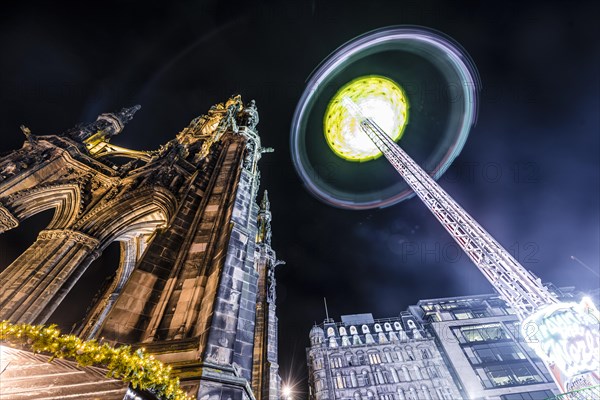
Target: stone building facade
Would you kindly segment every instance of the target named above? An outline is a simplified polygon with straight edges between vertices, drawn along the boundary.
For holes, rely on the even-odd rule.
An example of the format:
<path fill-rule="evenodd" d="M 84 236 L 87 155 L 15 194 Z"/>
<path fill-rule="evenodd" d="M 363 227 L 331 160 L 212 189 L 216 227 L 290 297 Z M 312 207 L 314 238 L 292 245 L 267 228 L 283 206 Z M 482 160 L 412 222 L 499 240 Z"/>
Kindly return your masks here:
<path fill-rule="evenodd" d="M 98 338 L 115 345 L 127 344 L 142 347 L 173 367 L 188 392 L 202 399 L 229 398 L 233 399 L 277 398 L 279 390 L 274 285 L 274 269 L 278 262 L 270 245 L 270 213 L 266 196 L 261 210 L 256 201 L 259 184 L 258 159 L 271 149 L 262 147 L 257 131 L 258 114 L 254 101 L 244 104 L 238 95 L 210 108 L 208 113 L 195 119 L 172 140 L 154 151 L 131 150 L 111 143 L 140 106 L 98 116 L 97 120 L 56 135 L 35 135 L 22 126 L 26 139 L 21 149 L 0 156 L 0 233 L 16 227 L 24 220 L 44 210 L 55 209 L 54 217 L 47 228 L 40 232 L 35 243 L 1 273 L 0 320 L 27 323 L 50 323 L 54 311 L 93 261 L 114 241 L 121 243 L 120 263 L 115 279 L 94 305 L 77 332 L 84 339 Z M 129 159 L 125 164 L 114 163 L 115 157 Z"/>
<path fill-rule="evenodd" d="M 402 313 L 401 317 L 374 320 L 372 314 L 362 314 L 342 316 L 342 321 L 337 323 L 330 319 L 326 319 L 323 324 L 313 327 L 310 332 L 310 346 L 307 350 L 309 382 L 309 399 L 320 400 L 342 399 L 347 400 L 438 400 L 454 400 L 459 398 L 459 393 L 435 343 L 434 338 L 428 335 L 416 317 L 408 313 Z"/>

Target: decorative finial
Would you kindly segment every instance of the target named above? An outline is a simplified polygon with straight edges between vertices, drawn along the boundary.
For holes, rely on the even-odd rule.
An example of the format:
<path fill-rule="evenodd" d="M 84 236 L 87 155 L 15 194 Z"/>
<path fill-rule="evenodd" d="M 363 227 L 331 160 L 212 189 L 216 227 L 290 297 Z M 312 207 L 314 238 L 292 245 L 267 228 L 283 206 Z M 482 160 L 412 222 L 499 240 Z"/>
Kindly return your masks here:
<path fill-rule="evenodd" d="M 121 109 L 119 112 L 113 113 L 104 113 L 98 116 L 96 120 L 92 123 L 80 125 L 71 130 L 66 132 L 65 134 L 76 140 L 83 142 L 89 139 L 95 142 L 105 141 L 108 142 L 110 138 L 120 133 L 123 129 L 125 124 L 131 120 L 136 112 L 141 108 L 140 104 L 135 106 Z"/>
<path fill-rule="evenodd" d="M 122 108 L 116 115 L 116 116 L 123 124 L 128 122 L 132 120 L 136 112 L 141 109 L 141 105 L 137 104 L 139 105 L 132 106 L 134 107 Z"/>
<path fill-rule="evenodd" d="M 261 210 L 264 211 L 269 211 L 270 209 L 270 203 L 268 197 L 268 191 L 266 190 L 265 189 L 261 203 Z"/>

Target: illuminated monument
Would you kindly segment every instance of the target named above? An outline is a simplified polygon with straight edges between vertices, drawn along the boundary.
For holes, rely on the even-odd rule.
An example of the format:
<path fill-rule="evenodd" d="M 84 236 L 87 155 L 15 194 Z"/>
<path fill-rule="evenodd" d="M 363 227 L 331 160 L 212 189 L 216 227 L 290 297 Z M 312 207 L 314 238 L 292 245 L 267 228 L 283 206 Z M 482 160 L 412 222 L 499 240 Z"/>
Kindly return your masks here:
<path fill-rule="evenodd" d="M 95 258 L 112 242 L 121 242 L 120 264 L 114 280 L 90 310 L 76 334 L 83 339 L 97 339 L 116 346 L 124 344 L 141 347 L 172 367 L 186 392 L 200 399 L 278 399 L 279 393 L 274 267 L 279 263 L 271 246 L 270 205 L 266 194 L 260 206 L 256 202 L 259 180 L 258 162 L 262 153 L 273 150 L 262 147 L 256 128 L 259 114 L 253 101 L 246 104 L 237 96 L 212 107 L 207 114 L 195 119 L 173 139 L 155 151 L 136 151 L 113 145 L 110 140 L 120 132 L 140 106 L 100 116 L 94 123 L 78 126 L 62 134 L 38 136 L 23 128 L 27 138 L 22 148 L 0 157 L 0 233 L 16 227 L 24 220 L 45 209 L 56 210 L 50 225 L 40 233 L 35 243 L 1 273 L 0 320 L 29 324 L 52 323 L 56 317 L 53 313 Z M 2 378 L 2 391 L 13 399 L 30 398 L 33 394 L 82 398 L 124 398 L 126 385 L 104 384 L 97 373 L 76 374 L 77 367 L 66 362 L 39 367 L 30 365 L 37 355 L 19 356 L 19 351 L 10 349 L 3 355 L 12 357 Z M 21 379 L 36 368 L 44 371 L 45 379 Z M 125 164 L 114 164 L 115 157 L 129 159 Z"/>
<path fill-rule="evenodd" d="M 372 32 L 347 43 L 326 59 L 311 78 L 296 110 L 292 126 L 292 151 L 296 168 L 310 191 L 322 200 L 341 208 L 360 209 L 388 206 L 416 194 L 450 234 L 522 321 L 523 334 L 550 367 L 559 386 L 566 391 L 600 384 L 600 335 L 596 310 L 590 301 L 579 304 L 562 304 L 542 285 L 541 281 L 526 270 L 487 232 L 435 182 L 460 151 L 476 116 L 478 81 L 475 69 L 465 53 L 452 41 L 436 33 L 416 28 L 392 28 Z"/>

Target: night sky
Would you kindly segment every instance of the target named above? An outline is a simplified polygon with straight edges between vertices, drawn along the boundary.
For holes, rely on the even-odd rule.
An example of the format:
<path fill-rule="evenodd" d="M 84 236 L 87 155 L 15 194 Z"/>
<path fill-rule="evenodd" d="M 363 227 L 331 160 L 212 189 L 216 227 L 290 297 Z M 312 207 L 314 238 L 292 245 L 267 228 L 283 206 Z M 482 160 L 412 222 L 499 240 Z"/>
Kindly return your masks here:
<path fill-rule="evenodd" d="M 307 79 L 322 59 L 345 42 L 372 29 L 399 24 L 423 25 L 443 32 L 458 41 L 474 59 L 483 83 L 478 121 L 463 150 L 440 184 L 526 267 L 546 281 L 587 291 L 599 288 L 600 186 L 598 2 L 487 2 L 378 1 L 345 2 L 304 1 L 250 1 L 188 2 L 158 6 L 127 1 L 117 2 L 33 5 L 26 2 L 4 4 L 0 24 L 0 106 L 2 110 L 0 152 L 20 147 L 24 138 L 18 127 L 24 123 L 36 134 L 57 134 L 80 122 L 93 121 L 98 114 L 141 103 L 142 109 L 113 143 L 136 149 L 155 149 L 175 136 L 189 121 L 235 92 L 246 100 L 255 99 L 260 113 L 259 131 L 264 145 L 276 148 L 260 161 L 262 189 L 269 189 L 273 216 L 273 247 L 286 265 L 278 267 L 277 308 L 280 324 L 279 358 L 283 380 L 305 380 L 305 354 L 310 326 L 324 320 L 323 296 L 327 298 L 330 315 L 338 321 L 341 314 L 371 312 L 376 317 L 392 317 L 420 299 L 486 293 L 492 288 L 423 205 L 415 198 L 385 209 L 366 211 L 339 210 L 319 202 L 305 190 L 291 163 L 289 144 L 290 121 Z M 116 268 L 119 246 L 112 245 L 101 259 L 91 266 L 78 291 L 71 295 L 53 318 L 68 331 L 101 283 Z M 0 267 L 4 267 L 34 241 L 37 231 L 52 219 L 48 211 L 23 223 L 19 228 L 0 236 Z M 306 391 L 306 380 L 296 390 Z M 570 258 L 575 255 L 585 267 Z"/>

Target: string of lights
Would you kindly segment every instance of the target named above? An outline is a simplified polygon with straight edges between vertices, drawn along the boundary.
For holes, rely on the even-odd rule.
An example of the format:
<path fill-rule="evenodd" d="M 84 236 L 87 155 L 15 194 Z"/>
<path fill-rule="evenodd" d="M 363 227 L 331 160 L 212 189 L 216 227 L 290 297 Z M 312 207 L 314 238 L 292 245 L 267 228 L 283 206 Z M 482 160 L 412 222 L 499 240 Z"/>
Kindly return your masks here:
<path fill-rule="evenodd" d="M 50 362 L 55 358 L 75 360 L 79 366 L 99 366 L 104 367 L 108 370 L 107 377 L 119 379 L 130 384 L 135 389 L 147 390 L 155 394 L 159 398 L 167 400 L 185 400 L 192 399 L 179 387 L 179 379 L 171 377 L 171 367 L 164 364 L 152 356 L 145 353 L 144 349 L 133 350 L 130 346 L 113 347 L 105 343 L 101 344 L 94 340 L 85 341 L 74 335 L 61 334 L 60 330 L 54 325 L 46 326 L 42 325 L 14 324 L 3 320 L 0 324 L 0 342 L 13 346 L 19 346 L 32 351 L 50 355 Z"/>

